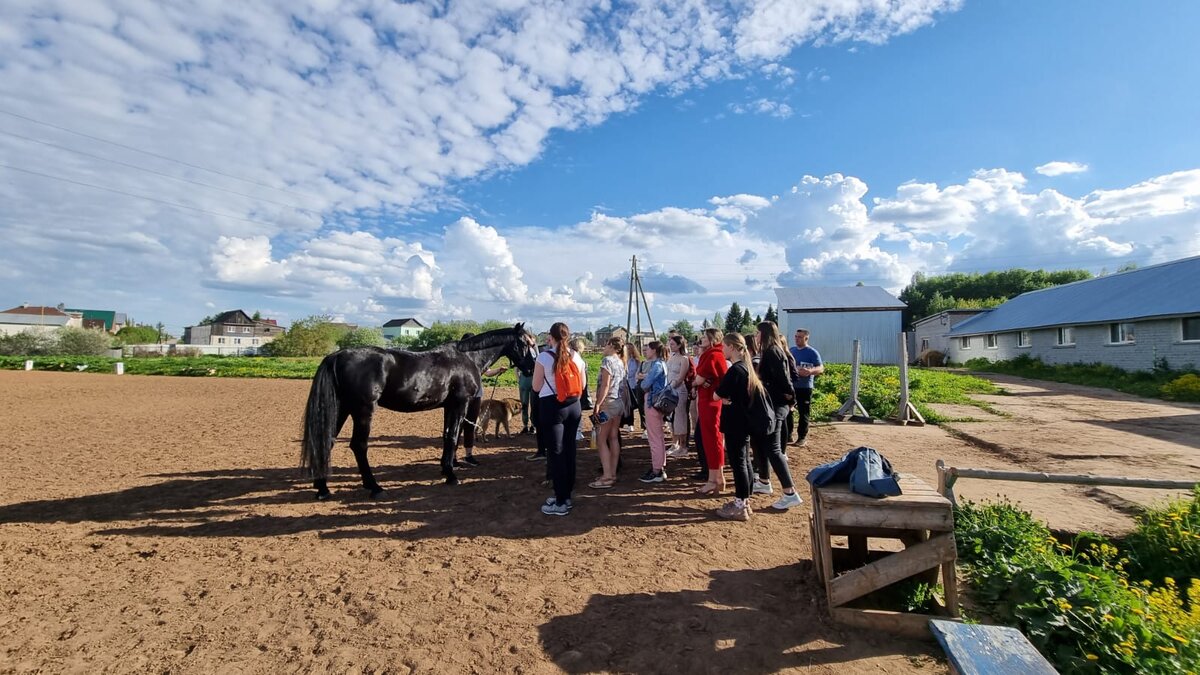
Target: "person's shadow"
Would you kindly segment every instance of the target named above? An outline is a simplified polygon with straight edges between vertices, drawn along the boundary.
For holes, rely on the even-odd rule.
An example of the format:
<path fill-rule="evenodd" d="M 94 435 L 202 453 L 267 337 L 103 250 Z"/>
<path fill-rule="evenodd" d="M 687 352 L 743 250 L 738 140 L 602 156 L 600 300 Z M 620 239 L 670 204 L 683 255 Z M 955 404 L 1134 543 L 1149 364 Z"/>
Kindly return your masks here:
<path fill-rule="evenodd" d="M 932 643 L 921 643 L 836 625 L 829 618 L 810 562 L 804 562 L 762 570 L 712 571 L 708 590 L 592 596 L 581 613 L 553 618 L 538 629 L 542 647 L 557 666 L 570 673 L 613 672 L 652 673 L 773 673 L 782 669 L 842 663 L 873 657 L 907 654 L 911 665 L 930 664 L 938 659 Z"/>

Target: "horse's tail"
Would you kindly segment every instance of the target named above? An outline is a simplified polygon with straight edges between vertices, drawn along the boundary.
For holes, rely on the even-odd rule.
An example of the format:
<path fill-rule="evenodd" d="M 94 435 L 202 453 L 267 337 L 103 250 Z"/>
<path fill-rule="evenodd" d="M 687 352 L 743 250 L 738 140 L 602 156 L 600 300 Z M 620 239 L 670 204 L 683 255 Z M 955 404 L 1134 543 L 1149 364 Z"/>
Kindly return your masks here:
<path fill-rule="evenodd" d="M 308 474 L 314 478 L 327 478 L 330 472 L 330 456 L 337 432 L 339 405 L 335 373 L 337 354 L 336 352 L 325 357 L 315 374 L 306 405 L 300 463 L 302 469 L 307 469 Z"/>

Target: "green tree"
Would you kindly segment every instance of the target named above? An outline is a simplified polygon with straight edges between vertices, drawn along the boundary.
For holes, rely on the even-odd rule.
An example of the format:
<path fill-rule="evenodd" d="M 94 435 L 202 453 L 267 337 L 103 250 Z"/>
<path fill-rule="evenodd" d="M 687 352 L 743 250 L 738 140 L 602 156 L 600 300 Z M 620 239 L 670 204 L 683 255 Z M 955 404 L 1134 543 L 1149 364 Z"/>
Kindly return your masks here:
<path fill-rule="evenodd" d="M 711 327 L 709 320 L 705 318 L 702 323 L 702 329 L 706 330 Z"/>
<path fill-rule="evenodd" d="M 741 331 L 743 313 L 741 308 L 737 302 L 733 302 L 723 321 L 724 332 L 729 333 L 733 333 Z"/>
<path fill-rule="evenodd" d="M 750 329 L 753 324 L 753 320 L 747 307 L 743 312 L 740 325 L 739 332 L 745 332 Z"/>
<path fill-rule="evenodd" d="M 112 345 L 111 337 L 105 331 L 72 327 L 64 327 L 56 331 L 56 346 L 54 352 L 60 355 L 81 356 L 96 356 L 105 355 Z"/>
<path fill-rule="evenodd" d="M 769 304 L 767 311 L 764 317 L 765 321 L 776 323 L 778 326 L 779 320 L 778 314 L 772 305 Z"/>
<path fill-rule="evenodd" d="M 460 340 L 465 333 L 478 333 L 483 332 L 483 327 L 475 321 L 460 320 L 447 322 L 435 322 L 424 331 L 413 341 L 411 348 L 415 350 L 427 350 L 454 341 Z"/>
<path fill-rule="evenodd" d="M 259 310 L 256 310 L 253 314 L 251 318 L 255 321 L 260 321 L 262 318 L 261 314 Z"/>
<path fill-rule="evenodd" d="M 696 332 L 691 323 L 686 320 L 678 320 L 670 328 L 677 332 L 689 342 L 693 341 L 696 336 Z"/>
<path fill-rule="evenodd" d="M 338 341 L 347 330 L 343 327 L 333 325 L 332 317 L 325 315 L 314 315 L 294 322 L 281 336 L 264 346 L 263 351 L 270 356 L 323 356 L 335 350 Z"/>
<path fill-rule="evenodd" d="M 725 319 L 720 312 L 716 312 L 711 323 L 710 327 L 721 328 L 725 323 Z"/>
<path fill-rule="evenodd" d="M 124 327 L 116 333 L 116 340 L 122 344 L 134 345 L 137 344 L 152 344 L 158 342 L 160 334 L 160 330 L 158 327 L 145 325 L 133 325 Z"/>
<path fill-rule="evenodd" d="M 380 330 L 376 328 L 359 327 L 345 332 L 337 341 L 337 347 L 343 349 L 357 347 L 383 347 L 387 346 L 387 341 Z"/>

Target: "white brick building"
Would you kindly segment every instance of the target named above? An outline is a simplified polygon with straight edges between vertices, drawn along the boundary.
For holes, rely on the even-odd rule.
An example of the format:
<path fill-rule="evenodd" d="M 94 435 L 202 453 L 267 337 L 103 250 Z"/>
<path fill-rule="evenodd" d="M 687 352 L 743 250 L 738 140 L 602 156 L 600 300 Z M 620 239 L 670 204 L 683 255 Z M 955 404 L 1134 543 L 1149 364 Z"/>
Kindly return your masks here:
<path fill-rule="evenodd" d="M 996 361 L 1027 355 L 1052 364 L 1103 363 L 1133 371 L 1150 369 L 1164 360 L 1169 368 L 1180 369 L 1200 367 L 1200 256 L 1027 293 L 953 327 L 949 334 L 949 359 L 960 364 L 977 357 Z"/>

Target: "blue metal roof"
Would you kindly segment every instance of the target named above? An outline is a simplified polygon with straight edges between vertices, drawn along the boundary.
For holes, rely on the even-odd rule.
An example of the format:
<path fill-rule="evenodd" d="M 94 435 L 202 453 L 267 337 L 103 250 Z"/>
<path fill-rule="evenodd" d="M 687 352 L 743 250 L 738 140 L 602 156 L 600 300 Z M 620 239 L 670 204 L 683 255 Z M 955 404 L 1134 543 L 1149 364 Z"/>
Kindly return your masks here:
<path fill-rule="evenodd" d="M 986 334 L 1048 327 L 1128 321 L 1149 318 L 1200 314 L 1200 256 L 1025 293 L 987 312 L 961 322 L 947 334 L 956 336 Z"/>

